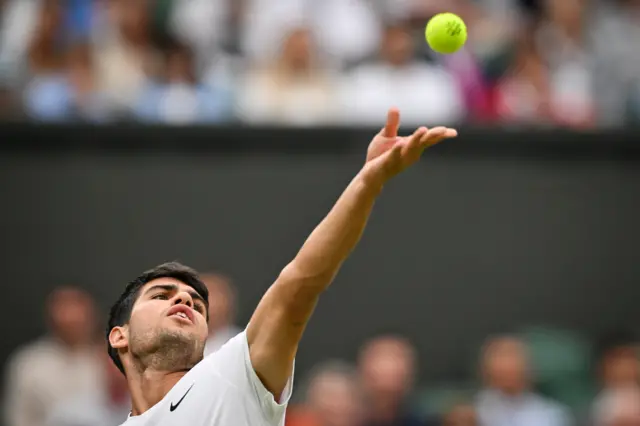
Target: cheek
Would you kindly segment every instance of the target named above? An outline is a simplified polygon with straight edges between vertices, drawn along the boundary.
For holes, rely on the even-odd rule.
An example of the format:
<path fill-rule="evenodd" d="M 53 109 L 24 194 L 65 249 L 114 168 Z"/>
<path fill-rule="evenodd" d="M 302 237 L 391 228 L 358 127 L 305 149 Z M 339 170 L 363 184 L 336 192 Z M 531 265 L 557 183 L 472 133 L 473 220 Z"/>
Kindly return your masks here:
<path fill-rule="evenodd" d="M 197 325 L 198 335 L 204 339 L 206 339 L 208 335 L 208 326 L 205 318 L 203 317 L 198 321 Z"/>
<path fill-rule="evenodd" d="M 157 322 L 157 315 L 154 315 L 154 311 L 145 306 L 141 306 L 133 309 L 129 322 L 130 334 L 133 335 L 143 333 L 147 330 L 152 329 Z"/>

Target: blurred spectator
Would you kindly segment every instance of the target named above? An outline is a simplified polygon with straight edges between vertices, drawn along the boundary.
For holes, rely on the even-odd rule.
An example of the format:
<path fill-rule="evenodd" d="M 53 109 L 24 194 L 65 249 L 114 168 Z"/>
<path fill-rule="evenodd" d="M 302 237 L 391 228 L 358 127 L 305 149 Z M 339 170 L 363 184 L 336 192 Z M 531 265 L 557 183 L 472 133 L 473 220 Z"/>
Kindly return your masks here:
<path fill-rule="evenodd" d="M 540 19 L 532 19 L 528 25 L 522 27 L 513 62 L 505 77 L 499 83 L 497 90 L 497 100 L 498 114 L 502 121 L 532 125 L 557 125 L 578 128 L 592 127 L 595 122 L 595 100 L 593 74 L 593 68 L 588 41 L 584 31 L 585 11 L 585 0 L 569 0 L 560 2 L 552 0 L 545 0 L 540 3 L 542 6 Z"/>
<path fill-rule="evenodd" d="M 109 118 L 133 118 L 156 122 L 183 123 L 230 121 L 234 116 L 226 109 L 231 97 L 235 101 L 241 122 L 286 125 L 376 124 L 392 104 L 402 109 L 405 124 L 454 124 L 458 122 L 548 125 L 585 129 L 595 125 L 614 126 L 640 123 L 640 0 L 279 0 L 4 0 L 0 16 L 0 84 L 14 92 L 0 100 L 15 112 L 0 115 L 16 117 L 20 108 L 5 100 L 23 99 L 27 117 L 50 121 L 86 120 L 103 122 Z M 424 42 L 424 25 L 431 16 L 444 10 L 462 15 L 470 32 L 466 47 L 454 55 L 436 55 Z M 96 44 L 95 85 L 86 78 L 84 95 L 77 95 L 76 83 L 68 81 L 67 45 Z M 156 45 L 174 37 L 189 47 L 193 54 L 169 54 L 171 60 L 164 60 Z M 187 84 L 184 71 L 175 79 L 175 69 L 190 69 L 197 83 Z M 43 36 L 43 17 L 57 27 Z M 379 50 L 378 62 L 362 64 Z M 403 22 L 384 27 L 381 22 Z"/>
<path fill-rule="evenodd" d="M 333 361 L 316 367 L 311 373 L 311 377 L 307 386 L 305 400 L 303 406 L 292 410 L 287 416 L 286 426 L 362 426 L 364 411 L 362 395 L 358 379 L 357 371 L 347 364 L 341 362 Z"/>
<path fill-rule="evenodd" d="M 212 122 L 217 122 L 228 120 L 231 114 L 232 104 L 230 91 L 223 87 L 208 87 L 200 83 L 196 76 L 194 59 L 189 47 L 175 43 L 166 48 L 164 72 L 164 76 L 158 81 L 148 81 L 141 93 L 135 112 L 137 118 L 147 122 L 159 122 L 173 124 L 188 124 Z"/>
<path fill-rule="evenodd" d="M 95 70 L 95 62 L 93 49 L 91 45 L 83 43 L 74 46 L 70 49 L 68 60 L 68 82 L 70 95 L 68 101 L 69 107 L 76 119 L 93 122 L 105 122 L 111 117 L 111 107 L 104 93 L 98 85 Z"/>
<path fill-rule="evenodd" d="M 601 391 L 593 405 L 593 416 L 598 417 L 598 412 L 603 409 L 603 405 L 609 405 L 608 398 L 617 391 L 629 389 L 640 389 L 640 365 L 635 345 L 637 342 L 633 334 L 625 331 L 618 331 L 603 336 L 598 343 L 596 358 L 597 358 L 598 373 Z"/>
<path fill-rule="evenodd" d="M 222 275 L 210 273 L 208 274 L 203 274 L 201 278 L 209 290 L 209 324 L 208 322 L 209 336 L 205 348 L 205 354 L 209 354 L 216 351 L 230 339 L 242 331 L 240 327 L 234 325 L 236 304 L 236 297 L 234 289 L 229 279 Z"/>
<path fill-rule="evenodd" d="M 537 35 L 539 46 L 538 50 L 543 53 L 545 62 L 550 67 L 550 79 L 552 99 L 552 109 L 556 120 L 559 124 L 572 127 L 590 127 L 594 124 L 595 112 L 593 77 L 593 64 L 591 60 L 591 51 L 585 29 L 586 11 L 586 0 L 543 0 L 545 19 L 539 29 Z"/>
<path fill-rule="evenodd" d="M 380 57 L 377 62 L 360 66 L 347 76 L 341 93 L 344 118 L 351 123 L 366 125 L 378 125 L 380 117 L 384 117 L 389 106 L 396 106 L 402 111 L 403 123 L 411 126 L 425 124 L 433 124 L 446 125 L 456 123 L 464 118 L 465 110 L 462 95 L 453 77 L 443 68 L 416 60 L 414 40 L 405 24 L 393 24 L 386 28 L 381 46 Z"/>
<path fill-rule="evenodd" d="M 104 6 L 104 12 L 107 17 L 105 33 L 99 40 L 96 53 L 99 84 L 103 89 L 108 100 L 121 115 L 127 115 L 132 111 L 140 96 L 148 75 L 156 70 L 151 40 L 149 8 L 149 0 L 108 0 Z"/>
<path fill-rule="evenodd" d="M 109 105 L 106 99 L 97 86 L 94 71 L 93 55 L 91 45 L 80 43 L 68 49 L 63 59 L 64 67 L 57 73 L 48 75 L 44 74 L 31 80 L 25 90 L 25 106 L 27 114 L 32 118 L 43 121 L 62 121 L 79 120 L 93 122 L 105 122 L 109 117 Z"/>
<path fill-rule="evenodd" d="M 29 117 L 45 121 L 59 121 L 67 119 L 69 115 L 68 100 L 70 96 L 69 89 L 65 76 L 65 52 L 63 42 L 60 37 L 62 33 L 62 8 L 59 2 L 55 0 L 46 0 L 42 2 L 40 11 L 28 51 L 29 59 L 29 74 L 31 78 L 24 92 L 24 100 L 26 112 Z"/>
<path fill-rule="evenodd" d="M 627 388 L 608 392 L 601 402 L 601 404 L 598 408 L 593 426 L 640 426 L 640 391 L 636 388 Z"/>
<path fill-rule="evenodd" d="M 251 123 L 270 123 L 294 125 L 318 125 L 330 123 L 335 115 L 335 89 L 331 78 L 318 61 L 317 53 L 309 28 L 299 28 L 292 31 L 284 41 L 281 53 L 276 63 L 269 67 L 250 72 L 243 86 L 240 96 L 238 114 L 241 118 Z"/>
<path fill-rule="evenodd" d="M 608 334 L 602 338 L 598 344 L 598 352 L 597 356 L 600 382 L 602 389 L 607 390 L 611 390 L 629 387 L 637 387 L 640 383 L 640 366 L 636 348 L 637 340 L 632 333 L 624 331 L 620 331 Z"/>
<path fill-rule="evenodd" d="M 188 44 L 193 50 L 197 57 L 206 62 L 212 56 L 218 54 L 231 31 L 228 24 L 230 19 L 232 1 L 241 2 L 241 0 L 194 0 L 186 2 L 182 1 L 174 2 L 171 24 L 174 33 L 181 41 Z"/>
<path fill-rule="evenodd" d="M 529 361 L 525 344 L 519 339 L 515 337 L 499 337 L 488 341 L 483 351 L 482 365 L 485 388 L 478 396 L 476 405 L 479 421 L 482 426 L 564 426 L 572 424 L 570 417 L 563 407 L 532 392 Z"/>
<path fill-rule="evenodd" d="M 96 333 L 95 311 L 92 299 L 84 291 L 74 288 L 66 287 L 55 290 L 47 301 L 46 310 L 50 333 L 16 352 L 9 363 L 7 374 L 5 410 L 7 426 L 45 426 L 45 421 L 59 403 L 77 395 L 94 393 L 102 370 L 100 359 L 96 355 L 94 340 Z"/>
<path fill-rule="evenodd" d="M 29 72 L 30 78 L 24 90 L 24 108 L 27 115 L 35 120 L 60 122 L 75 119 L 98 122 L 107 120 L 109 110 L 107 102 L 100 92 L 95 81 L 92 47 L 86 42 L 79 40 L 69 43 L 67 35 L 63 31 L 65 10 L 61 2 L 54 0 L 42 0 L 40 14 L 29 48 Z M 89 32 L 75 27 L 80 34 Z"/>
<path fill-rule="evenodd" d="M 416 354 L 412 345 L 403 338 L 394 336 L 382 336 L 367 342 L 360 352 L 358 365 L 361 376 L 367 409 L 365 425 L 370 426 L 422 426 L 428 424 L 412 413 L 406 405 L 409 394 L 412 389 L 414 378 L 416 374 Z"/>
<path fill-rule="evenodd" d="M 337 67 L 353 64 L 374 54 L 380 43 L 382 35 L 380 18 L 375 7 L 375 1 L 369 0 L 324 0 L 322 1 L 311 1 L 309 6 L 310 24 L 319 46 L 323 53 Z"/>
<path fill-rule="evenodd" d="M 306 0 L 285 0 L 281 1 L 263 0 L 243 0 L 244 6 L 244 15 L 240 25 L 240 50 L 249 60 L 252 65 L 262 66 L 268 64 L 282 52 L 282 42 L 295 28 L 306 27 Z"/>
<path fill-rule="evenodd" d="M 106 347 L 99 346 L 97 356 L 102 363 L 102 373 L 100 377 L 99 384 L 92 393 L 82 393 L 58 404 L 46 421 L 46 426 L 114 426 L 122 424 L 128 417 L 131 407 L 126 378 L 117 368 L 108 355 Z"/>
<path fill-rule="evenodd" d="M 534 40 L 529 29 L 523 29 L 514 53 L 515 57 L 510 67 L 498 83 L 496 87 L 496 108 L 498 117 L 502 122 L 533 125 L 554 123 L 554 119 L 551 104 L 551 89 L 549 72 L 536 47 Z"/>
<path fill-rule="evenodd" d="M 15 88 L 21 83 L 27 68 L 29 44 L 31 44 L 33 33 L 36 28 L 41 4 L 41 0 L 6 0 L 4 5 L 0 21 L 0 77 Z"/>
<path fill-rule="evenodd" d="M 479 425 L 476 412 L 474 406 L 470 404 L 458 404 L 453 407 L 446 415 L 443 422 L 443 426 L 477 426 Z"/>
<path fill-rule="evenodd" d="M 591 10 L 592 14 L 589 29 L 590 39 L 594 46 L 594 60 L 596 65 L 595 84 L 598 102 L 598 112 L 600 124 L 604 126 L 620 126 L 626 124 L 626 120 L 637 123 L 640 118 L 639 110 L 635 107 L 638 103 L 638 92 L 637 88 L 640 83 L 640 56 L 638 52 L 640 48 L 640 2 L 636 0 L 612 0 L 597 2 Z"/>

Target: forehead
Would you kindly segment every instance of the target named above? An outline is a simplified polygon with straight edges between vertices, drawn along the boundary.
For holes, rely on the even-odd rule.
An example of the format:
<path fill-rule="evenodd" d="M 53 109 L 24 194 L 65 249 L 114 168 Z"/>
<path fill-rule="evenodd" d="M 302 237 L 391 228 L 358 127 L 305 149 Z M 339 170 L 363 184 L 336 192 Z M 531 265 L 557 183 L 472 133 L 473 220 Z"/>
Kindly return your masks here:
<path fill-rule="evenodd" d="M 399 361 L 410 362 L 413 356 L 413 351 L 411 347 L 408 343 L 398 339 L 388 338 L 382 338 L 371 343 L 368 348 L 366 348 L 363 354 L 364 361 L 371 361 L 384 360 L 388 358 L 393 358 Z"/>
<path fill-rule="evenodd" d="M 152 280 L 148 282 L 143 286 L 141 288 L 138 295 L 137 300 L 143 299 L 146 294 L 153 288 L 159 286 L 177 286 L 179 291 L 186 291 L 192 293 L 196 293 L 195 289 L 188 285 L 178 279 L 170 277 L 160 277 Z M 158 291 L 162 291 L 160 288 Z"/>
<path fill-rule="evenodd" d="M 487 361 L 507 357 L 518 358 L 524 360 L 527 356 L 526 344 L 518 340 L 510 338 L 506 338 L 504 339 L 498 339 L 493 341 L 488 344 L 485 350 L 485 358 Z"/>

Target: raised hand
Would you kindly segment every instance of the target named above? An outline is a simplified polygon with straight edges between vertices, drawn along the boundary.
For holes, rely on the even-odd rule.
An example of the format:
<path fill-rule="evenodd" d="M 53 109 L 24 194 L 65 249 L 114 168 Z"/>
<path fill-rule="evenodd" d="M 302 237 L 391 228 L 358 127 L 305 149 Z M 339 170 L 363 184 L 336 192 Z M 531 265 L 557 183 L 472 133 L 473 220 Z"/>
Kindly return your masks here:
<path fill-rule="evenodd" d="M 430 129 L 423 127 L 418 128 L 411 136 L 401 137 L 397 134 L 400 123 L 400 113 L 396 108 L 389 109 L 386 125 L 373 139 L 368 148 L 365 169 L 366 176 L 379 184 L 383 184 L 388 180 L 419 160 L 425 149 L 447 139 L 457 136 L 457 130 L 444 127 L 437 127 Z"/>

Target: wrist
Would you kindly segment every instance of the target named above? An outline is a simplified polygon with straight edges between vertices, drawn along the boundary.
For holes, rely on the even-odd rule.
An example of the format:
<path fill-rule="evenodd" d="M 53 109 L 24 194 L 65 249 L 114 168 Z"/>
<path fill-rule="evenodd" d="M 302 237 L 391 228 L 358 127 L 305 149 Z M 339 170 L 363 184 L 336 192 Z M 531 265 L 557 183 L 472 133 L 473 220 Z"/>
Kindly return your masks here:
<path fill-rule="evenodd" d="M 369 192 L 374 195 L 377 196 L 382 190 L 386 181 L 386 179 L 381 175 L 380 171 L 371 167 L 367 163 L 358 174 L 356 178 L 360 185 L 363 190 Z"/>

